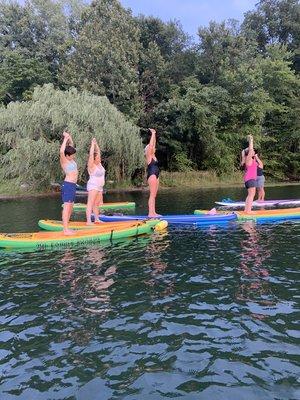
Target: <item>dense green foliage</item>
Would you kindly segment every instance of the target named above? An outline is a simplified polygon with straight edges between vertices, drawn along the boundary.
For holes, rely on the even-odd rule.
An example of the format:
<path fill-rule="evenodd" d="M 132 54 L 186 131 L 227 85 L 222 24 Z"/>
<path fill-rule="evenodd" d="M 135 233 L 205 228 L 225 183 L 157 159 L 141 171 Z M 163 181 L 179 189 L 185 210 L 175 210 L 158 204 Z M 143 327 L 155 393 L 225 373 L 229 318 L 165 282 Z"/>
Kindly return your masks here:
<path fill-rule="evenodd" d="M 23 181 L 36 184 L 35 186 L 43 187 L 62 178 L 59 162 L 59 148 L 63 130 L 68 129 L 71 133 L 77 149 L 76 159 L 79 167 L 80 178 L 84 179 L 90 143 L 92 138 L 96 137 L 104 156 L 104 164 L 111 179 L 121 180 L 130 179 L 134 171 L 143 165 L 142 143 L 139 134 L 139 130 L 118 111 L 115 107 L 111 105 L 106 97 L 99 97 L 86 92 L 79 92 L 75 89 L 64 91 L 54 89 L 52 85 L 46 85 L 42 88 L 35 88 L 31 100 L 26 102 L 12 102 L 6 107 L 0 108 L 0 139 L 6 154 L 1 158 L 2 172 L 5 178 L 19 178 Z"/>
<path fill-rule="evenodd" d="M 66 63 L 61 69 L 60 79 L 65 84 L 88 90 L 96 94 L 104 95 L 123 112 L 135 119 L 140 109 L 138 94 L 138 79 L 137 66 L 139 58 L 139 33 L 137 25 L 128 11 L 124 10 L 118 1 L 104 0 L 92 2 L 91 6 L 83 10 L 80 23 L 76 28 L 76 37 L 70 48 Z"/>
<path fill-rule="evenodd" d="M 50 83 L 70 95 L 73 86 L 79 90 L 74 97 L 87 96 L 91 105 L 72 105 L 84 123 L 74 126 L 78 133 L 76 138 L 82 149 L 88 144 L 80 137 L 86 133 L 85 123 L 90 119 L 93 133 L 99 129 L 91 104 L 101 104 L 100 109 L 110 110 L 101 96 L 106 96 L 132 123 L 132 135 L 128 140 L 135 144 L 137 127 L 141 128 L 141 135 L 145 140 L 145 127 L 156 127 L 159 135 L 158 148 L 160 161 L 164 169 L 172 171 L 210 170 L 220 174 L 234 173 L 239 167 L 239 156 L 247 134 L 254 134 L 256 145 L 260 150 L 267 174 L 279 178 L 300 179 L 300 98 L 299 69 L 300 8 L 298 0 L 260 0 L 254 9 L 247 12 L 241 25 L 233 20 L 221 23 L 212 22 L 206 27 L 199 27 L 197 40 L 192 40 L 183 30 L 178 22 L 163 23 L 159 18 L 141 16 L 133 17 L 131 11 L 123 8 L 118 0 L 94 0 L 88 5 L 78 0 L 27 0 L 23 6 L 13 1 L 0 1 L 0 100 L 7 109 L 5 122 L 1 122 L 0 135 L 8 138 L 12 131 L 6 127 L 25 124 L 26 107 L 34 107 L 37 101 L 37 93 L 43 93 L 45 103 L 54 108 L 56 96 L 61 99 L 62 92 L 47 88 L 33 93 L 35 86 Z M 42 137 L 33 135 L 25 129 L 17 145 L 25 150 L 37 147 L 46 159 L 54 151 L 59 131 L 56 126 L 54 137 L 48 125 L 47 141 L 43 146 Z M 134 160 L 127 160 L 130 152 L 112 161 L 113 177 L 122 178 L 120 162 L 123 166 L 125 178 L 132 176 L 135 167 L 140 166 L 143 156 L 140 144 L 136 146 Z M 0 150 L 2 154 L 10 151 L 3 161 L 13 160 L 15 141 L 5 139 Z M 117 115 L 120 120 L 118 140 L 124 141 L 130 129 L 124 128 L 125 120 L 112 108 L 111 115 Z M 23 110 L 23 120 L 17 121 L 11 107 Z M 60 129 L 72 123 L 65 116 L 62 111 Z M 51 180 L 57 177 L 56 160 L 50 168 Z M 40 127 L 45 123 L 42 116 L 37 122 Z M 98 118 L 108 118 L 108 127 L 113 122 L 111 116 Z M 36 159 L 32 164 L 36 170 L 39 166 Z M 25 102 L 12 104 L 16 100 Z M 119 149 L 124 149 L 124 142 Z"/>

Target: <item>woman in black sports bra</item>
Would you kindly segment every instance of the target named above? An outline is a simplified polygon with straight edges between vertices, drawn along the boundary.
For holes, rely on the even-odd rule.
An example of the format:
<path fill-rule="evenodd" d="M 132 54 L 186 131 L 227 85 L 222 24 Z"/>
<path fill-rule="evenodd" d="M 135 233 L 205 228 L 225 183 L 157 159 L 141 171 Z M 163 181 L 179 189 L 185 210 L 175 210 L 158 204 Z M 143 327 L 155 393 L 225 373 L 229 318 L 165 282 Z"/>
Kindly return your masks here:
<path fill-rule="evenodd" d="M 150 141 L 148 145 L 147 145 L 145 149 L 145 153 L 147 165 L 147 180 L 149 185 L 150 193 L 148 203 L 149 210 L 148 217 L 159 217 L 160 215 L 156 213 L 155 207 L 155 203 L 159 185 L 159 172 L 158 161 L 155 155 L 156 147 L 156 132 L 154 129 L 150 129 L 151 135 Z"/>

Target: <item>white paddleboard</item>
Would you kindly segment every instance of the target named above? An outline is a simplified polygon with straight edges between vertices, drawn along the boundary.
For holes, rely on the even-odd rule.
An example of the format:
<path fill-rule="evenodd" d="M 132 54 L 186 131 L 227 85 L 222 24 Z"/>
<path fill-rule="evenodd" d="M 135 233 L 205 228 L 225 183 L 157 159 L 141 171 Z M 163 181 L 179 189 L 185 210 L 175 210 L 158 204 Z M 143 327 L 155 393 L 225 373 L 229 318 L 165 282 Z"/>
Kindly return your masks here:
<path fill-rule="evenodd" d="M 255 201 L 253 203 L 253 207 L 277 207 L 295 205 L 299 205 L 300 203 L 300 199 L 285 199 L 287 200 L 281 199 L 283 200 L 273 200 L 259 201 L 261 202 Z M 214 202 L 218 205 L 223 207 L 232 208 L 237 208 L 246 206 L 244 201 L 231 201 L 227 200 L 229 201 Z"/>

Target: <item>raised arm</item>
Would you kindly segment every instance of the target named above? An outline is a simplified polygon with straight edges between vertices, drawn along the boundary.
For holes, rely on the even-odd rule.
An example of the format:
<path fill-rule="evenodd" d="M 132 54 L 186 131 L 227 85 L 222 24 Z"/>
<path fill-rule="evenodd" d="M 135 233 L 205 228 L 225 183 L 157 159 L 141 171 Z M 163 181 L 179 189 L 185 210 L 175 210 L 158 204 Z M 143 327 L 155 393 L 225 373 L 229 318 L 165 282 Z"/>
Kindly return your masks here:
<path fill-rule="evenodd" d="M 245 159 L 245 162 L 246 166 L 250 166 L 251 165 L 253 160 L 252 158 L 254 155 L 254 148 L 253 137 L 252 135 L 248 135 L 248 144 L 249 142 L 248 149 L 248 154 Z"/>
<path fill-rule="evenodd" d="M 245 151 L 246 150 L 242 150 L 241 155 L 240 163 L 240 167 L 244 167 L 246 158 Z"/>
<path fill-rule="evenodd" d="M 60 148 L 60 159 L 63 164 L 66 160 L 65 154 L 65 150 L 67 145 L 70 140 L 70 134 L 67 132 L 63 132 L 63 136 L 64 138 Z"/>
<path fill-rule="evenodd" d="M 151 133 L 151 137 L 149 143 L 147 147 L 146 155 L 147 157 L 147 161 L 149 165 L 149 161 L 150 163 L 152 158 L 155 154 L 156 140 L 156 130 L 154 129 L 149 129 Z"/>
<path fill-rule="evenodd" d="M 252 150 L 252 152 L 254 148 L 253 135 L 248 135 L 249 151 Z"/>
<path fill-rule="evenodd" d="M 94 156 L 96 143 L 96 139 L 94 137 L 91 142 L 89 154 L 88 163 L 88 169 L 92 169 L 92 168 L 94 164 Z"/>
<path fill-rule="evenodd" d="M 101 154 L 100 148 L 97 141 L 96 140 L 95 138 L 95 153 L 99 154 L 100 156 Z"/>
<path fill-rule="evenodd" d="M 71 134 L 69 134 L 69 145 L 74 147 L 74 144 Z"/>
<path fill-rule="evenodd" d="M 156 130 L 154 129 L 150 129 L 151 134 L 150 143 L 149 141 L 149 146 L 154 150 L 155 150 L 156 144 Z"/>
<path fill-rule="evenodd" d="M 263 169 L 264 165 L 263 167 L 263 162 L 262 162 L 257 154 L 255 155 L 256 159 L 256 160 L 258 164 L 259 168 Z"/>

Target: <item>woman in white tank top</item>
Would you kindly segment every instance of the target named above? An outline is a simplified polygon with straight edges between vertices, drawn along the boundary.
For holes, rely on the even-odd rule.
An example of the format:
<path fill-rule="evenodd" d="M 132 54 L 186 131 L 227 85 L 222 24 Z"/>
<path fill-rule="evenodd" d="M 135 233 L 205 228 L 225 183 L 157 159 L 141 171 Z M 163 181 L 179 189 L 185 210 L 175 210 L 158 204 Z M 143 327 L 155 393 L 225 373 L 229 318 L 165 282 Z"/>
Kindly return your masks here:
<path fill-rule="evenodd" d="M 95 138 L 93 138 L 91 143 L 88 162 L 88 170 L 90 178 L 87 183 L 88 198 L 86 212 L 87 223 L 88 225 L 92 224 L 91 217 L 92 211 L 94 214 L 96 224 L 102 221 L 99 220 L 99 206 L 103 204 L 103 187 L 105 183 L 105 170 L 101 163 L 101 158 L 100 149 Z"/>

